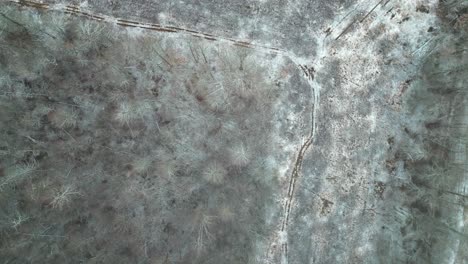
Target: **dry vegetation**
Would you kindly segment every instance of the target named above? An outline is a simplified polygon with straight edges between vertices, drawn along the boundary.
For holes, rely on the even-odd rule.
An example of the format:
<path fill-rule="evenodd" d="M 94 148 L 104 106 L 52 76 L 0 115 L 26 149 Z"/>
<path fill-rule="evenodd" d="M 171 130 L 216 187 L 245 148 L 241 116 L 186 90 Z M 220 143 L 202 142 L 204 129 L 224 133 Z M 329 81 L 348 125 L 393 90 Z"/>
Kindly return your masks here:
<path fill-rule="evenodd" d="M 192 38 L 178 38 L 127 31 L 90 21 L 50 12 L 21 11 L 3 6 L 0 19 L 0 151 L 0 260 L 10 263 L 248 263 L 255 246 L 272 227 L 265 224 L 265 211 L 277 204 L 272 202 L 277 186 L 276 162 L 279 158 L 279 144 L 272 122 L 285 114 L 275 109 L 279 100 L 289 93 L 282 87 L 286 79 L 279 77 L 275 70 L 261 63 L 275 58 L 256 54 L 246 49 L 212 44 Z M 269 160 L 272 166 L 264 167 L 263 160 Z"/>

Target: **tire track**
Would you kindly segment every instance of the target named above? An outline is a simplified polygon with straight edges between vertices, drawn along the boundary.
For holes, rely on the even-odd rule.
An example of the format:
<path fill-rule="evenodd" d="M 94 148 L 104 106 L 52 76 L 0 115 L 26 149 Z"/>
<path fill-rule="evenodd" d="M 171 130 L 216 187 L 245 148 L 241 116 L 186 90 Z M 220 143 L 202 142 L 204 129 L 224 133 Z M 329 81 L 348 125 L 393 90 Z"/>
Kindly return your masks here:
<path fill-rule="evenodd" d="M 189 35 L 198 38 L 205 39 L 211 41 L 218 41 L 228 43 L 232 45 L 256 50 L 273 54 L 281 54 L 286 52 L 278 48 L 268 46 L 254 43 L 250 41 L 241 40 L 225 37 L 212 35 L 208 33 L 202 32 L 187 28 L 170 25 L 165 25 L 135 21 L 122 18 L 117 18 L 102 14 L 95 14 L 88 10 L 85 10 L 78 6 L 70 4 L 66 5 L 62 4 L 50 4 L 27 0 L 7 0 L 7 2 L 13 3 L 24 7 L 28 7 L 43 10 L 58 11 L 66 14 L 83 17 L 92 20 L 109 23 L 124 27 L 137 28 L 165 33 L 176 33 Z"/>

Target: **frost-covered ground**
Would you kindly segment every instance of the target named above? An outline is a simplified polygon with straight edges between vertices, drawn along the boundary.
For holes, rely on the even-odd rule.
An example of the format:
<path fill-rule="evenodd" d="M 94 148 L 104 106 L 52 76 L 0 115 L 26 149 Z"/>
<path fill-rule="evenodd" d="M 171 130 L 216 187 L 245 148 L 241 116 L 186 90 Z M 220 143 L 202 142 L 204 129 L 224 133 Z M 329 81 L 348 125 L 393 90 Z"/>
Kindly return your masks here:
<path fill-rule="evenodd" d="M 371 1 L 143 1 L 56 1 L 4 1 L 0 13 L 0 108 L 0 206 L 0 257 L 8 263 L 427 263 L 467 263 L 466 159 L 467 141 L 467 2 L 454 0 L 436 1 L 375 0 Z"/>

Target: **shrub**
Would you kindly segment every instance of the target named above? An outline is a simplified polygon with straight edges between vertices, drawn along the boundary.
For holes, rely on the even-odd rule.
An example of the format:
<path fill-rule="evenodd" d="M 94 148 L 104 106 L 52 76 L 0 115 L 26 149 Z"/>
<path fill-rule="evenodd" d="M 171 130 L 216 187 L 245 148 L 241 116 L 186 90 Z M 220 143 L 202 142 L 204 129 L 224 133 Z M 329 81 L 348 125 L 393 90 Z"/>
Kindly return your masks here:
<path fill-rule="evenodd" d="M 155 108 L 150 102 L 142 100 L 144 101 L 124 101 L 120 103 L 115 113 L 114 118 L 116 121 L 122 125 L 126 125 L 131 126 L 129 125 L 138 120 L 143 120 L 147 121 L 155 114 Z M 151 120 L 151 122 L 155 122 L 155 120 Z M 156 127 L 160 127 L 157 124 Z"/>
<path fill-rule="evenodd" d="M 18 165 L 11 167 L 10 168 L 6 170 L 5 176 L 1 178 L 0 183 L 0 191 L 4 188 L 8 186 L 17 184 L 29 176 L 34 172 L 36 168 L 36 164 L 32 163 L 25 163 L 27 164 Z"/>
<path fill-rule="evenodd" d="M 251 157 L 249 151 L 249 149 L 242 143 L 240 143 L 230 148 L 229 153 L 231 164 L 239 167 L 246 166 L 250 161 Z"/>
<path fill-rule="evenodd" d="M 207 244 L 209 242 L 214 238 L 209 228 L 214 224 L 215 217 L 207 214 L 204 208 L 197 207 L 194 212 L 194 217 L 193 221 L 194 221 L 193 229 L 196 233 L 195 250 L 196 248 L 197 255 L 200 255 Z"/>
<path fill-rule="evenodd" d="M 203 178 L 208 182 L 212 184 L 220 184 L 224 182 L 224 179 L 227 173 L 226 169 L 219 162 L 213 161 L 212 161 L 204 168 L 203 173 Z"/>
<path fill-rule="evenodd" d="M 70 203 L 74 195 L 75 196 L 80 195 L 80 193 L 76 191 L 74 187 L 70 185 L 66 185 L 68 186 L 62 186 L 61 189 L 56 191 L 54 195 L 53 199 L 50 204 L 52 208 L 61 210 Z"/>
<path fill-rule="evenodd" d="M 231 207 L 229 205 L 223 204 L 223 206 L 222 204 L 218 210 L 218 213 L 219 217 L 222 222 L 229 222 L 233 220 L 235 216 L 234 212 L 233 212 Z"/>
<path fill-rule="evenodd" d="M 58 128 L 62 129 L 67 128 L 72 128 L 76 126 L 78 121 L 78 117 L 79 117 L 78 113 L 76 110 L 61 106 L 53 110 L 48 113 L 48 118 L 52 125 L 53 125 Z"/>

